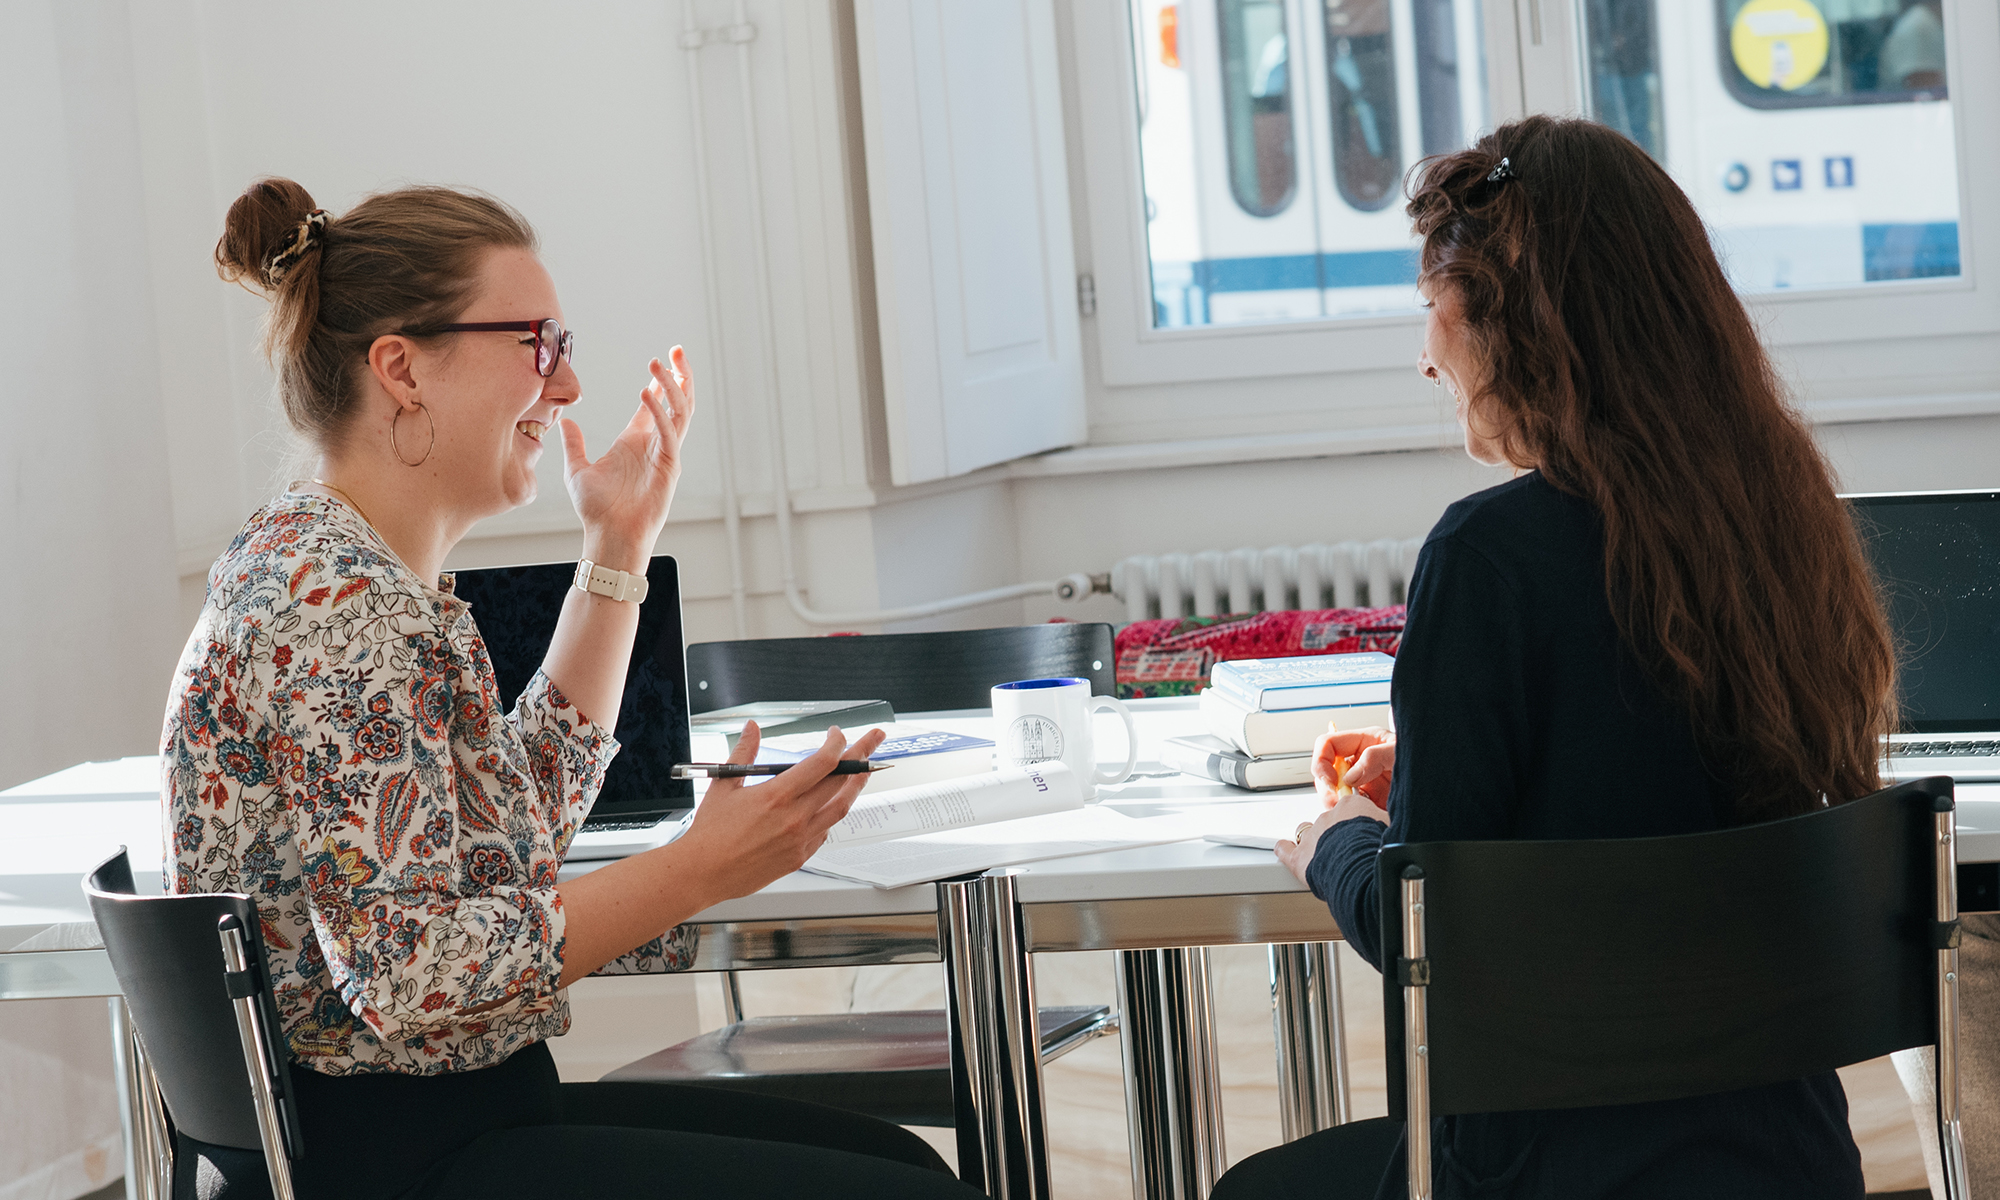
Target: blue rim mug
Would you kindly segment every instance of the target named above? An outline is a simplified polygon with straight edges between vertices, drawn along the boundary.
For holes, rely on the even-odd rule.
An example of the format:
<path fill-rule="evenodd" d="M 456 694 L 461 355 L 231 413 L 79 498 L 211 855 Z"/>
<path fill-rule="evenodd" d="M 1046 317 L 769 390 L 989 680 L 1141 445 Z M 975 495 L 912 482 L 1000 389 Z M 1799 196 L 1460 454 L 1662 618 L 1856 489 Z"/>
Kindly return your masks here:
<path fill-rule="evenodd" d="M 994 686 L 991 690 L 998 756 L 1003 766 L 1017 767 L 1055 759 L 1063 761 L 1081 782 L 1085 799 L 1095 799 L 1098 787 L 1119 784 L 1129 779 L 1137 765 L 1138 745 L 1132 714 L 1124 704 L 1111 696 L 1091 696 L 1089 679 L 1061 677 L 1015 681 Z M 1126 760 L 1122 768 L 1099 769 L 1094 745 L 1093 718 L 1097 711 L 1114 711 L 1124 722 L 1127 737 Z"/>

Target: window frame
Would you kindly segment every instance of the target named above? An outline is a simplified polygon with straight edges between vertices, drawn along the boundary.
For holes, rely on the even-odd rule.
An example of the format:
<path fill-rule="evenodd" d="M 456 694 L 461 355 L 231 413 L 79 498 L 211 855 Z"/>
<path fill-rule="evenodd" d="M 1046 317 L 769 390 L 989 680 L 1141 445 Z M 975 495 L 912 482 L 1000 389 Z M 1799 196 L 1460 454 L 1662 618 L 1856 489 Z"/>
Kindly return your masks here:
<path fill-rule="evenodd" d="M 1230 160 L 1228 190 L 1237 206 L 1254 218 L 1267 219 L 1283 215 L 1299 198 L 1299 136 L 1306 124 L 1299 119 L 1299 99 L 1295 85 L 1298 75 L 1294 68 L 1287 8 L 1283 0 L 1261 0 L 1277 7 L 1286 40 L 1287 78 L 1284 101 L 1289 155 L 1291 159 L 1288 188 L 1276 203 L 1259 208 L 1246 204 L 1241 190 L 1244 181 L 1237 177 L 1234 160 L 1239 152 L 1237 123 L 1226 109 L 1222 116 L 1225 156 Z M 1248 150 L 1253 164 L 1258 157 L 1254 107 L 1242 135 L 1249 138 Z M 1233 0 L 1216 0 L 1216 38 L 1219 44 L 1226 40 L 1221 30 L 1224 6 Z M 1225 47 L 1221 75 L 1226 89 L 1230 76 L 1227 52 Z M 1135 61 L 1134 72 L 1136 82 L 1137 70 Z"/>
<path fill-rule="evenodd" d="M 1097 381 L 1110 388 L 1303 376 L 1375 387 L 1374 373 L 1413 365 L 1422 336 L 1422 311 L 1261 324 L 1155 328 L 1139 152 L 1133 54 L 1137 49 L 1129 5 L 1078 1 L 1070 7 L 1077 68 L 1075 133 L 1080 134 L 1078 223 L 1086 231 L 1097 306 L 1091 326 Z M 1746 305 L 1787 369 L 1810 365 L 1814 347 L 1920 338 L 1946 339 L 2000 332 L 2000 269 L 1981 272 L 1981 246 L 2000 245 L 2000 159 L 1971 153 L 1971 146 L 2000 143 L 2000 71 L 1979 76 L 1967 68 L 1967 46 L 2000 46 L 2000 7 L 1945 0 L 1948 66 L 1958 164 L 1961 275 L 1744 296 Z M 1496 124 L 1532 112 L 1581 112 L 1587 68 L 1581 0 L 1528 0 L 1514 4 L 1489 0 L 1484 11 L 1489 109 Z M 1970 372 L 1967 364 L 1991 349 L 1942 353 L 1932 376 L 1902 376 L 1907 395 L 1887 398 L 1870 411 L 1892 417 L 1906 399 L 1913 417 Z M 1160 407 L 1160 440 L 1174 440 L 1175 421 L 1213 415 L 1213 408 L 1169 399 Z M 1399 399 L 1392 406 L 1415 424 L 1435 421 L 1430 406 Z M 1183 62 L 1188 58 L 1190 22 L 1184 10 L 1179 27 Z M 1974 410 L 2000 412 L 2000 393 L 1996 393 Z"/>

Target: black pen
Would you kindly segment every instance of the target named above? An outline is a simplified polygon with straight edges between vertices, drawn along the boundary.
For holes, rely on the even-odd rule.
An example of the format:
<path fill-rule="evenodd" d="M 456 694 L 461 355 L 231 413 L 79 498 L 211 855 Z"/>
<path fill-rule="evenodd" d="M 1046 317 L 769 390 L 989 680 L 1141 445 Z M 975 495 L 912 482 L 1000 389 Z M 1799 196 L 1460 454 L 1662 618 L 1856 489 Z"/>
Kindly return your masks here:
<path fill-rule="evenodd" d="M 689 779 L 701 776 L 712 778 L 737 778 L 778 775 L 796 764 L 687 763 L 673 765 L 669 777 L 676 779 Z M 837 762 L 830 774 L 841 775 L 869 773 L 893 767 L 893 763 L 843 759 Z"/>

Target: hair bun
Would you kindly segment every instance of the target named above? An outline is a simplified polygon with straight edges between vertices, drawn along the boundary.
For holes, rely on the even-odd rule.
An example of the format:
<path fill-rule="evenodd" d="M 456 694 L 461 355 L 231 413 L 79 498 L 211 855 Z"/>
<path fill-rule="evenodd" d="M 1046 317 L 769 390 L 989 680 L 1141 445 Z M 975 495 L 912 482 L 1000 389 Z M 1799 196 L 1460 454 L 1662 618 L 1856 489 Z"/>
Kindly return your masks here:
<path fill-rule="evenodd" d="M 276 292 L 293 266 L 317 243 L 307 232 L 309 220 L 317 214 L 320 227 L 324 225 L 324 214 L 319 212 L 311 194 L 296 182 L 281 178 L 264 178 L 253 183 L 232 204 L 227 213 L 224 232 L 214 251 L 219 274 L 227 281 L 242 282 L 268 292 Z"/>

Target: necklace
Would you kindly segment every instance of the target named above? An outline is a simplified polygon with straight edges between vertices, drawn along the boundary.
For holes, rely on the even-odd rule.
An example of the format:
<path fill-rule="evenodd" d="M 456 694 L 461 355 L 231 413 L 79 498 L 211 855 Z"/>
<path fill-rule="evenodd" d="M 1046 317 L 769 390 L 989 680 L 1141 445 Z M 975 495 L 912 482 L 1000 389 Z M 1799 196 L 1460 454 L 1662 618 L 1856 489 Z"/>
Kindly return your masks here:
<path fill-rule="evenodd" d="M 366 524 L 373 528 L 373 524 L 359 504 L 343 490 L 319 478 L 311 478 L 310 483 L 323 487 L 339 496 L 343 501 L 353 508 Z"/>

